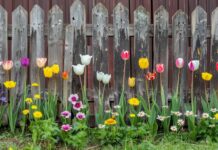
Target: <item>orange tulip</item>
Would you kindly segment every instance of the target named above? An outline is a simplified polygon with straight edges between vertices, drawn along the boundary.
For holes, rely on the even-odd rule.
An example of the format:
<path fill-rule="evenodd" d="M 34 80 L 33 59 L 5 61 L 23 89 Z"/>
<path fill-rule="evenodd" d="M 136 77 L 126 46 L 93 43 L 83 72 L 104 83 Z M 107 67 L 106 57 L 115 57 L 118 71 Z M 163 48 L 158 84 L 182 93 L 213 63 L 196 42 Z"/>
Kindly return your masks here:
<path fill-rule="evenodd" d="M 6 60 L 5 62 L 4 60 L 2 66 L 4 70 L 8 71 L 12 69 L 13 65 L 13 61 L 11 60 Z"/>
<path fill-rule="evenodd" d="M 47 58 L 37 58 L 36 61 L 36 63 L 39 68 L 43 68 L 45 65 L 47 61 Z"/>
<path fill-rule="evenodd" d="M 62 77 L 65 81 L 66 80 L 69 78 L 69 75 L 67 71 L 63 71 L 65 72 L 62 72 Z"/>

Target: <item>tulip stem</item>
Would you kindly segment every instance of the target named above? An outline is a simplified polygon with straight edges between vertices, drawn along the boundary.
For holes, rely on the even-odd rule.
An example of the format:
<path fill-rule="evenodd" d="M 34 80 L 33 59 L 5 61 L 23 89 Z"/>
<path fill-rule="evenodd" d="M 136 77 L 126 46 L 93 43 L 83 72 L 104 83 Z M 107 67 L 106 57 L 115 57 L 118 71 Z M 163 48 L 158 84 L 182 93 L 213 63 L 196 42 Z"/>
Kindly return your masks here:
<path fill-rule="evenodd" d="M 192 74 L 191 77 L 192 75 L 191 80 L 191 101 L 192 105 L 191 103 L 192 107 L 192 112 L 194 112 L 194 100 L 193 93 L 194 95 L 193 91 L 194 93 L 193 88 L 194 84 L 193 83 L 194 77 L 194 73 L 192 71 Z"/>
<path fill-rule="evenodd" d="M 125 88 L 124 86 L 125 80 L 126 68 L 126 60 L 124 60 L 124 64 L 123 73 L 123 86 L 122 84 L 123 88 L 123 92 Z"/>
<path fill-rule="evenodd" d="M 82 94 L 83 96 L 83 88 L 81 76 L 80 74 L 79 77 L 80 83 Z"/>
<path fill-rule="evenodd" d="M 84 95 L 86 98 L 86 68 L 85 66 L 84 75 Z"/>
<path fill-rule="evenodd" d="M 207 87 L 206 82 L 204 83 L 205 89 L 205 97 L 207 104 L 208 102 L 208 98 L 207 91 Z"/>
<path fill-rule="evenodd" d="M 180 81 L 180 77 L 181 69 L 179 69 L 178 74 L 177 86 L 176 91 L 176 95 L 178 98 L 179 87 Z"/>
<path fill-rule="evenodd" d="M 150 111 L 150 101 L 149 96 L 148 93 L 149 95 L 148 90 L 148 83 L 146 79 L 145 80 L 146 92 L 148 103 L 149 113 Z"/>
<path fill-rule="evenodd" d="M 99 82 L 99 87 L 98 91 L 99 103 L 100 105 L 101 101 L 100 90 L 100 80 Z"/>

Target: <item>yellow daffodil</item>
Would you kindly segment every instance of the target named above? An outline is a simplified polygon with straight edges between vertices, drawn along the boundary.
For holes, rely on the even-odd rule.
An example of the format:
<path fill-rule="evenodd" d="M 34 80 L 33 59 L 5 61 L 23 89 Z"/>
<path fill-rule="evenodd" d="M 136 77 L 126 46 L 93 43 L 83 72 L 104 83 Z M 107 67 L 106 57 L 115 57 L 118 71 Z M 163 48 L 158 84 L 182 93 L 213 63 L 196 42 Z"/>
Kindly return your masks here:
<path fill-rule="evenodd" d="M 128 80 L 128 86 L 132 88 L 135 87 L 135 78 L 133 77 L 129 77 Z"/>
<path fill-rule="evenodd" d="M 202 75 L 202 79 L 206 81 L 210 81 L 212 79 L 213 75 L 210 73 L 206 72 L 202 72 L 201 77 Z"/>
<path fill-rule="evenodd" d="M 47 78 L 51 78 L 53 75 L 53 70 L 49 67 L 45 67 L 43 70 L 44 76 Z"/>
<path fill-rule="evenodd" d="M 25 101 L 26 103 L 31 104 L 33 102 L 32 98 L 26 98 Z"/>
<path fill-rule="evenodd" d="M 22 112 L 24 116 L 25 115 L 29 114 L 29 110 L 28 109 L 24 109 Z"/>
<path fill-rule="evenodd" d="M 214 116 L 217 121 L 218 119 L 218 114 L 217 112 Z"/>
<path fill-rule="evenodd" d="M 11 89 L 15 87 L 16 86 L 16 82 L 12 81 L 6 81 L 5 80 L 4 85 L 7 89 Z"/>
<path fill-rule="evenodd" d="M 60 70 L 59 65 L 57 64 L 53 64 L 51 67 L 52 71 L 54 74 L 58 74 Z"/>
<path fill-rule="evenodd" d="M 130 114 L 129 115 L 130 118 L 135 118 L 136 116 L 136 115 L 132 113 Z"/>
<path fill-rule="evenodd" d="M 149 62 L 148 58 L 142 57 L 143 58 L 139 58 L 138 63 L 138 64 L 141 70 L 142 69 L 147 69 L 149 66 Z"/>
<path fill-rule="evenodd" d="M 32 105 L 31 108 L 32 110 L 36 110 L 38 108 L 37 105 Z"/>
<path fill-rule="evenodd" d="M 106 120 L 105 120 L 104 124 L 107 125 L 113 125 L 117 124 L 117 121 L 115 119 L 111 118 L 110 118 Z"/>
<path fill-rule="evenodd" d="M 34 99 L 40 99 L 41 98 L 40 94 L 35 94 L 34 97 Z"/>
<path fill-rule="evenodd" d="M 33 87 L 38 87 L 39 85 L 39 84 L 35 82 L 30 85 Z"/>
<path fill-rule="evenodd" d="M 129 104 L 133 106 L 138 106 L 140 102 L 139 99 L 138 99 L 134 97 L 132 99 L 131 97 L 128 101 Z"/>
<path fill-rule="evenodd" d="M 42 112 L 38 111 L 36 111 L 33 113 L 33 117 L 36 119 L 38 119 L 42 118 Z"/>

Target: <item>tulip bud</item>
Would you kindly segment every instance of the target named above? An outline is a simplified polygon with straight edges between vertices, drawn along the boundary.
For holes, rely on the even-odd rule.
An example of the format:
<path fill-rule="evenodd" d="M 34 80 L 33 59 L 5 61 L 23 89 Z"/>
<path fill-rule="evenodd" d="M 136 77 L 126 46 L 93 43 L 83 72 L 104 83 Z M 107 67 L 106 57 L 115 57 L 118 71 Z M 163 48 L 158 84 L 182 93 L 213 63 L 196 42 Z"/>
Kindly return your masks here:
<path fill-rule="evenodd" d="M 121 53 L 121 58 L 124 60 L 128 60 L 130 57 L 130 52 L 127 50 L 123 50 Z"/>
<path fill-rule="evenodd" d="M 128 86 L 132 88 L 135 87 L 135 78 L 133 77 L 129 77 L 128 80 Z"/>
<path fill-rule="evenodd" d="M 199 66 L 199 60 L 191 60 L 188 64 L 188 66 L 190 70 L 190 71 L 194 71 L 198 70 Z"/>
<path fill-rule="evenodd" d="M 176 61 L 176 67 L 180 69 L 183 68 L 184 64 L 184 59 L 182 58 L 177 58 Z"/>
<path fill-rule="evenodd" d="M 73 69 L 73 70 L 75 74 L 80 76 L 81 75 L 84 73 L 85 65 L 78 64 L 76 65 L 72 65 Z"/>
<path fill-rule="evenodd" d="M 98 72 L 97 70 L 96 77 L 99 82 L 103 80 L 104 73 L 102 72 Z"/>
<path fill-rule="evenodd" d="M 156 70 L 159 74 L 160 73 L 164 72 L 164 64 L 156 64 Z"/>
<path fill-rule="evenodd" d="M 6 60 L 8 61 L 3 61 L 2 66 L 5 71 L 8 71 L 12 69 L 13 65 L 13 61 L 11 60 Z"/>
<path fill-rule="evenodd" d="M 87 66 L 88 65 L 90 64 L 92 56 L 88 55 L 80 55 L 81 60 L 82 64 Z"/>
<path fill-rule="evenodd" d="M 110 74 L 104 74 L 102 81 L 104 84 L 108 84 L 110 82 L 111 76 Z"/>
<path fill-rule="evenodd" d="M 45 65 L 47 61 L 47 58 L 36 58 L 36 63 L 38 67 L 39 68 L 43 68 Z"/>

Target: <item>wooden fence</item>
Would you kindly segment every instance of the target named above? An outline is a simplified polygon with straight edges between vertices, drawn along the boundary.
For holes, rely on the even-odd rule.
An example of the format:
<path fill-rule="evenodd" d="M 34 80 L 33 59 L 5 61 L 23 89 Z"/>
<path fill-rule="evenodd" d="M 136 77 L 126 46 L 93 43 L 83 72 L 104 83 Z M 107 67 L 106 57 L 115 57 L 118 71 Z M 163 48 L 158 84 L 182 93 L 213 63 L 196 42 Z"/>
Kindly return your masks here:
<path fill-rule="evenodd" d="M 188 15 L 179 9 L 171 19 L 167 11 L 162 5 L 154 12 L 154 24 L 149 23 L 151 14 L 141 5 L 134 11 L 134 24 L 129 24 L 129 9 L 119 2 L 113 10 L 113 14 L 109 14 L 107 9 L 99 2 L 92 10 L 92 24 L 86 24 L 86 10 L 83 4 L 80 0 L 75 0 L 70 7 L 70 24 L 64 24 L 63 16 L 63 12 L 56 4 L 47 12 L 46 12 L 37 5 L 33 7 L 29 15 L 22 6 L 18 6 L 12 13 L 12 25 L 8 25 L 7 17 L 7 11 L 0 5 L 0 61 L 8 59 L 8 37 L 12 37 L 12 50 L 11 58 L 16 65 L 10 74 L 10 79 L 17 81 L 16 92 L 16 96 L 21 97 L 24 81 L 29 81 L 29 83 L 36 82 L 40 83 L 43 88 L 47 88 L 51 90 L 55 87 L 52 79 L 47 81 L 37 77 L 38 72 L 35 61 L 37 57 L 48 57 L 48 66 L 56 63 L 61 66 L 61 71 L 69 71 L 71 78 L 66 81 L 58 80 L 58 92 L 62 101 L 66 101 L 67 97 L 72 93 L 77 93 L 80 89 L 78 77 L 73 74 L 71 66 L 80 62 L 79 54 L 89 54 L 93 55 L 92 63 L 88 69 L 88 79 L 87 83 L 91 109 L 93 114 L 94 109 L 94 105 L 93 101 L 96 99 L 98 84 L 96 80 L 96 71 L 101 71 L 112 74 L 112 80 L 106 91 L 108 100 L 117 102 L 121 89 L 123 62 L 120 57 L 122 49 L 129 50 L 130 37 L 134 37 L 134 49 L 131 49 L 131 59 L 127 64 L 126 79 L 131 76 L 137 77 L 136 88 L 134 91 L 130 90 L 128 92 L 143 95 L 145 90 L 144 83 L 144 76 L 145 72 L 140 70 L 138 66 L 138 59 L 143 56 L 148 57 L 151 65 L 149 70 L 153 71 L 155 63 L 163 63 L 165 66 L 165 70 L 162 76 L 166 99 L 170 95 L 168 88 L 170 82 L 173 92 L 176 88 L 178 69 L 173 65 L 169 65 L 169 58 L 174 65 L 175 59 L 181 57 L 185 59 L 185 68 L 181 70 L 181 83 L 180 94 L 183 100 L 187 100 L 190 84 L 190 73 L 187 68 L 187 64 L 189 60 L 194 59 L 200 60 L 201 67 L 194 78 L 195 91 L 200 97 L 204 87 L 201 78 L 199 74 L 203 71 L 209 71 L 214 74 L 214 78 L 209 87 L 217 89 L 218 79 L 215 68 L 218 55 L 217 53 L 218 47 L 218 8 L 213 11 L 211 15 L 211 26 L 207 26 L 207 14 L 203 8 L 197 6 L 192 13 L 191 18 L 191 25 L 188 24 Z M 29 57 L 31 61 L 30 70 L 22 69 L 16 62 L 22 57 Z M 3 83 L 9 76 L 0 68 L 0 82 Z M 169 53 L 168 40 L 169 35 L 173 38 L 172 53 Z M 113 36 L 114 49 L 109 49 L 108 37 Z M 92 46 L 87 46 L 87 36 L 92 36 Z M 211 36 L 211 48 L 207 50 L 207 38 Z M 113 15 L 113 24 L 108 24 L 108 15 Z M 150 50 L 151 44 L 150 37 L 154 38 L 153 44 L 154 50 Z M 159 78 L 156 81 L 155 88 L 159 89 L 160 85 Z M 192 48 L 188 48 L 188 40 L 191 37 Z M 171 75 L 168 74 L 169 66 L 173 66 Z M 45 12 L 48 13 L 48 23 L 45 22 Z M 48 47 L 44 47 L 44 42 L 48 42 Z M 109 71 L 109 67 L 113 68 L 113 72 Z M 172 24 L 168 23 L 172 19 Z"/>

